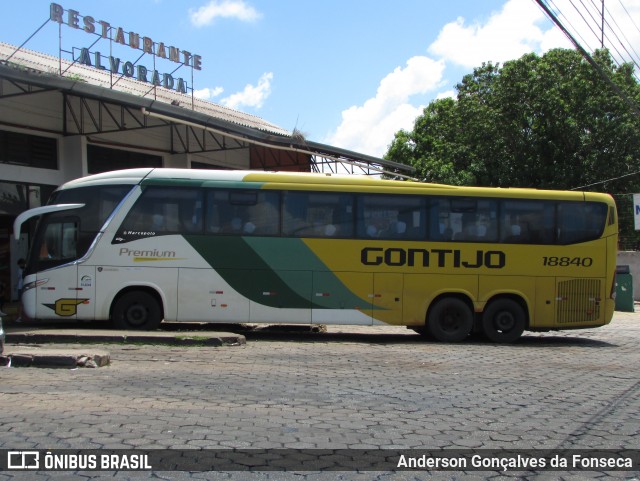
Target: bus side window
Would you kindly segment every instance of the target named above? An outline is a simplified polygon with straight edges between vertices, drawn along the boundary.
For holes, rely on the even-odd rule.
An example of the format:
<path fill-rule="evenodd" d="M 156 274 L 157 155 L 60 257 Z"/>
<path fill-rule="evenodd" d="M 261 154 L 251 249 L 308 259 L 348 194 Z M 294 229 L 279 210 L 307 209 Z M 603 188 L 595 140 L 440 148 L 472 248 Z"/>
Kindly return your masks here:
<path fill-rule="evenodd" d="M 280 224 L 279 192 L 273 191 L 256 191 L 255 203 L 250 205 L 246 205 L 246 217 L 243 221 L 243 235 L 279 235 Z"/>
<path fill-rule="evenodd" d="M 231 191 L 224 189 L 211 189 L 207 191 L 206 204 L 205 232 L 211 234 L 242 234 L 243 229 L 247 216 L 245 202 L 253 202 L 253 197 L 234 196 L 230 195 L 235 191 Z"/>
<path fill-rule="evenodd" d="M 156 187 L 148 187 L 144 191 L 124 220 L 120 231 L 133 231 L 144 237 L 158 235 L 163 235 L 179 233 L 202 233 L 202 216 L 198 214 L 198 206 L 202 207 L 202 193 L 201 189 Z"/>
<path fill-rule="evenodd" d="M 350 237 L 352 233 L 352 225 L 353 221 L 352 214 L 352 196 L 348 194 L 327 193 L 319 192 L 286 192 L 284 196 L 283 221 L 283 235 L 297 237 Z"/>
<path fill-rule="evenodd" d="M 451 216 L 450 207 L 448 199 L 440 198 L 434 198 L 429 201 L 429 217 L 430 221 L 429 226 L 428 240 L 433 241 L 448 241 L 452 240 L 453 234 L 453 230 L 451 226 Z"/>
<path fill-rule="evenodd" d="M 358 197 L 357 234 L 359 238 L 371 238 L 417 240 L 425 238 L 426 230 L 424 199 L 420 197 L 403 195 L 399 196 L 379 195 L 362 195 Z"/>
<path fill-rule="evenodd" d="M 303 237 L 309 228 L 308 218 L 309 198 L 309 193 L 303 192 L 285 192 L 283 195 L 283 236 Z"/>
<path fill-rule="evenodd" d="M 605 227 L 607 212 L 607 207 L 605 204 L 589 202 L 558 202 L 558 244 L 568 244 L 588 241 L 598 238 L 602 233 Z"/>
<path fill-rule="evenodd" d="M 555 243 L 555 203 L 548 201 L 517 200 L 502 200 L 500 231 L 500 242 L 510 243 L 551 244 Z"/>
<path fill-rule="evenodd" d="M 331 234 L 332 236 L 348 238 L 353 237 L 354 201 L 353 196 L 349 194 L 332 194 L 331 214 L 330 225 L 334 226 L 337 231 Z"/>
<path fill-rule="evenodd" d="M 205 232 L 212 234 L 223 233 L 224 215 L 225 210 L 224 207 L 227 202 L 228 194 L 226 191 L 216 190 L 208 190 L 206 195 L 205 218 Z"/>
<path fill-rule="evenodd" d="M 454 199 L 452 202 L 453 218 L 457 220 L 453 240 L 476 242 L 496 242 L 497 238 L 497 201 L 489 199 L 476 199 L 472 200 L 464 199 Z"/>

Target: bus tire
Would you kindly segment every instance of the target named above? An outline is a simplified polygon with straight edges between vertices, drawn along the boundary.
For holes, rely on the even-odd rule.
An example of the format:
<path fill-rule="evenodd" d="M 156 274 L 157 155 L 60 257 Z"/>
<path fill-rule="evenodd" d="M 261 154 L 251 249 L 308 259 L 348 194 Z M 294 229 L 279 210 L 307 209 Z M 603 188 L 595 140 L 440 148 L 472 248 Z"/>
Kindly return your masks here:
<path fill-rule="evenodd" d="M 112 312 L 112 320 L 115 327 L 121 329 L 144 330 L 152 330 L 157 328 L 162 320 L 162 310 L 156 298 L 148 292 L 140 291 L 132 291 L 126 293 L 119 297 L 114 306 Z"/>
<path fill-rule="evenodd" d="M 472 329 L 474 316 L 472 311 L 468 304 L 460 298 L 452 297 L 446 297 L 436 302 L 431 308 L 428 315 L 427 329 L 430 335 L 438 341 L 443 342 L 460 342 L 467 338 Z"/>
<path fill-rule="evenodd" d="M 526 323 L 526 314 L 522 306 L 513 299 L 501 298 L 491 302 L 485 310 L 482 317 L 482 324 L 484 335 L 491 341 L 497 343 L 510 343 L 515 341 L 521 336 L 524 331 Z"/>

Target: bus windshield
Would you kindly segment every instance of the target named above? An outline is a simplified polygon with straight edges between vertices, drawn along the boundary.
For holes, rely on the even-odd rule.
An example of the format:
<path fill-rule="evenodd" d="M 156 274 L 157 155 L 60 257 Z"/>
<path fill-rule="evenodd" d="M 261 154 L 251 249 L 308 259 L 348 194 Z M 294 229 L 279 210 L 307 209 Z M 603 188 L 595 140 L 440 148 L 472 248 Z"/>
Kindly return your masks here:
<path fill-rule="evenodd" d="M 56 191 L 51 197 L 47 205 L 68 204 L 84 204 L 80 208 L 51 213 L 43 216 L 37 226 L 34 242 L 25 270 L 27 274 L 55 267 L 81 258 L 87 251 L 105 222 L 120 202 L 131 189 L 132 185 L 116 185 L 114 186 L 88 187 Z"/>

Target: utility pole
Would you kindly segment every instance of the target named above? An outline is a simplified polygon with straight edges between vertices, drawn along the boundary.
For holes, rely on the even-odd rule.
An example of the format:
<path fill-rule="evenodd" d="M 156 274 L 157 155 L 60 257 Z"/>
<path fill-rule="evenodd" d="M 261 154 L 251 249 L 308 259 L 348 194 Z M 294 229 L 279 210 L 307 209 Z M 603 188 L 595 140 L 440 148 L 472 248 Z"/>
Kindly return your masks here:
<path fill-rule="evenodd" d="M 604 9 L 605 5 L 605 0 L 602 0 L 601 19 L 601 48 L 604 49 L 604 29 L 605 13 Z"/>

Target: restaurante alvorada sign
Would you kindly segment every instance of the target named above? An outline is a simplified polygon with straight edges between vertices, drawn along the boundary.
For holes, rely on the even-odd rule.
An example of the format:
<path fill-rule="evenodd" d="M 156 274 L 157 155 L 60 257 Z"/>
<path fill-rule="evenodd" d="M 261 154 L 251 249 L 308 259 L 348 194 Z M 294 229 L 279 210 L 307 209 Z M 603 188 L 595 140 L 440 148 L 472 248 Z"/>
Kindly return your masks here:
<path fill-rule="evenodd" d="M 103 20 L 95 20 L 93 16 L 81 15 L 78 11 L 71 9 L 65 10 L 60 4 L 50 3 L 50 20 L 91 34 L 95 34 L 119 44 L 177 63 L 190 67 L 197 70 L 201 70 L 201 56 L 179 48 L 175 46 L 169 46 L 162 42 L 157 42 L 146 36 L 142 36 L 138 33 L 125 31 L 122 27 L 113 27 L 110 23 Z M 169 73 L 162 73 L 155 70 L 150 70 L 142 65 L 136 65 L 129 61 L 123 61 L 119 58 L 111 56 L 105 57 L 99 52 L 90 52 L 88 48 L 80 48 L 80 56 L 76 59 L 79 63 L 102 70 L 106 70 L 158 86 L 186 93 L 186 82 L 181 78 L 175 78 Z M 107 57 L 107 61 L 102 60 Z"/>

